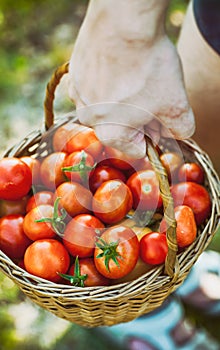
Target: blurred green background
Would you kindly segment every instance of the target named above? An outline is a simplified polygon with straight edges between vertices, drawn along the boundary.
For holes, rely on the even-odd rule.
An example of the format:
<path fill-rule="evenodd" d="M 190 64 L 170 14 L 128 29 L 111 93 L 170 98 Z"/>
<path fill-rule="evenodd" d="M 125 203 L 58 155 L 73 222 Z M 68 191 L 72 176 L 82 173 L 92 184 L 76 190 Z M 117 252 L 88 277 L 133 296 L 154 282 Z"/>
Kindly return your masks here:
<path fill-rule="evenodd" d="M 0 136 L 0 153 L 3 154 L 7 148 L 20 140 L 30 132 L 43 126 L 43 103 L 46 85 L 55 68 L 68 60 L 73 49 L 74 41 L 85 13 L 88 1 L 84 0 L 64 0 L 60 1 L 48 0 L 0 0 Z M 91 331 L 59 319 L 31 303 L 7 277 L 0 273 L 0 350 L 23 350 L 27 349 L 38 350 L 44 349 L 53 350 L 66 350 L 70 349 L 81 350 L 89 349 L 104 350 L 112 349 L 112 344 L 93 329 Z M 167 18 L 167 29 L 170 37 L 175 44 L 182 23 L 188 2 L 184 0 L 172 0 Z M 219 319 L 207 319 L 194 310 L 186 309 L 188 316 L 199 326 L 205 326 L 220 342 L 220 335 L 218 331 Z M 57 117 L 61 116 L 73 108 L 72 104 L 68 101 L 67 94 L 58 90 L 57 100 L 55 105 Z M 217 234 L 210 248 L 220 251 L 220 243 Z"/>

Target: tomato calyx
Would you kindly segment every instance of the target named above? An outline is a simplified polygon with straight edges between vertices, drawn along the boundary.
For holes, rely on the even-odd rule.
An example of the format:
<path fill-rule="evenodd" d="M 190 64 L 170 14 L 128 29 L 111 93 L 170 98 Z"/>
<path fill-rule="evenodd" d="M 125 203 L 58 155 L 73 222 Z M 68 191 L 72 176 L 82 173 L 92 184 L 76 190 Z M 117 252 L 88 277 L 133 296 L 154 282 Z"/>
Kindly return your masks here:
<path fill-rule="evenodd" d="M 51 224 L 53 229 L 58 236 L 62 237 L 66 227 L 64 220 L 66 218 L 67 214 L 66 210 L 63 208 L 60 209 L 60 212 L 59 209 L 59 202 L 61 197 L 57 197 L 54 203 L 54 209 L 53 216 L 52 218 L 48 217 L 42 218 L 34 221 L 37 222 L 47 222 Z M 60 216 L 59 212 L 62 214 Z"/>
<path fill-rule="evenodd" d="M 98 258 L 104 258 L 104 263 L 107 270 L 107 271 L 111 271 L 109 269 L 109 264 L 110 260 L 113 260 L 115 264 L 119 267 L 120 267 L 120 265 L 118 261 L 118 259 L 123 259 L 121 255 L 117 252 L 117 248 L 119 243 L 119 241 L 109 243 L 104 240 L 105 239 L 99 238 L 98 242 L 96 242 L 96 246 L 103 251 L 95 257 Z"/>
<path fill-rule="evenodd" d="M 82 152 L 82 157 L 78 164 L 72 166 L 62 167 L 62 171 L 65 173 L 66 172 L 75 172 L 79 173 L 80 177 L 83 182 L 85 182 L 87 181 L 87 177 L 88 173 L 92 171 L 96 166 L 96 162 L 93 166 L 90 166 L 86 165 L 86 161 L 87 157 L 86 153 L 83 150 Z"/>
<path fill-rule="evenodd" d="M 84 281 L 87 279 L 88 275 L 86 274 L 82 274 L 81 276 L 80 269 L 79 259 L 77 255 L 75 259 L 74 270 L 74 275 L 65 274 L 59 273 L 60 276 L 65 279 L 69 281 L 70 283 L 71 284 L 78 287 L 84 287 Z"/>

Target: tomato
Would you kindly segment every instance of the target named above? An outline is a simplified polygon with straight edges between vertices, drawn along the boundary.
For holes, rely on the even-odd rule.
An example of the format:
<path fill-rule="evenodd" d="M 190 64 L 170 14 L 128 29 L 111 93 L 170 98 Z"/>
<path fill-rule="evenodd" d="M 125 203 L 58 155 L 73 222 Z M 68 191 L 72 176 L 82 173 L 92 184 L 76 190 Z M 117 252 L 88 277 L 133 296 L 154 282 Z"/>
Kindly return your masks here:
<path fill-rule="evenodd" d="M 23 220 L 24 220 L 23 216 L 18 214 L 8 215 L 0 218 L 0 249 L 8 256 L 12 259 L 17 259 L 22 258 L 26 249 L 30 244 L 31 242 L 25 234 L 23 230 Z"/>
<path fill-rule="evenodd" d="M 140 160 L 136 159 L 130 157 L 126 154 L 114 148 L 106 146 L 105 149 L 105 153 L 106 157 L 110 162 L 112 165 L 113 166 L 121 170 L 129 170 L 135 168 L 135 166 L 139 161 Z"/>
<path fill-rule="evenodd" d="M 65 274 L 68 270 L 70 262 L 70 258 L 68 253 L 66 249 L 61 242 L 55 239 L 41 239 L 32 243 L 26 250 L 24 257 L 24 265 L 27 272 L 34 275 L 45 279 L 53 282 L 57 282 L 61 281 L 60 273 Z"/>
<path fill-rule="evenodd" d="M 29 198 L 27 202 L 26 209 L 27 212 L 36 207 L 42 204 L 46 204 L 53 205 L 54 199 L 54 193 L 50 191 L 48 191 L 44 190 L 46 191 L 41 191 L 37 192 Z"/>
<path fill-rule="evenodd" d="M 99 273 L 95 266 L 95 264 L 93 258 L 83 258 L 79 259 L 79 273 L 77 273 L 75 267 L 75 263 L 71 266 L 68 272 L 70 284 L 86 287 L 97 286 L 107 286 L 110 284 L 110 280 Z M 82 279 L 84 284 L 81 284 Z"/>
<path fill-rule="evenodd" d="M 25 215 L 26 213 L 26 206 L 29 199 L 30 198 L 28 194 L 27 196 L 22 197 L 21 199 L 12 201 L 13 200 L 1 200 L 0 203 L 0 217 L 7 216 L 5 215 L 18 214 Z"/>
<path fill-rule="evenodd" d="M 18 158 L 14 157 L 7 157 L 0 160 L 0 199 L 9 200 L 20 200 L 23 196 L 27 195 L 31 188 L 32 184 L 32 176 L 31 171 L 28 165 L 23 162 Z"/>
<path fill-rule="evenodd" d="M 172 183 L 176 182 L 179 168 L 183 164 L 183 160 L 182 156 L 178 153 L 172 152 L 167 152 L 160 155 L 160 159 L 162 163 L 162 164 L 166 170 L 168 175 L 169 181 Z"/>
<path fill-rule="evenodd" d="M 31 171 L 32 175 L 32 183 L 35 184 L 39 184 L 41 182 L 40 171 L 40 167 L 41 165 L 39 160 L 30 156 L 24 156 L 19 159 L 21 160 L 28 165 Z"/>
<path fill-rule="evenodd" d="M 55 190 L 57 186 L 58 186 L 65 181 L 65 175 L 62 170 L 63 165 L 64 167 L 64 162 L 67 155 L 65 152 L 55 152 L 50 154 L 42 160 L 40 171 L 42 183 L 51 191 Z"/>
<path fill-rule="evenodd" d="M 118 225 L 109 228 L 102 234 L 96 244 L 94 255 L 94 260 L 97 270 L 103 275 L 108 278 L 112 279 L 116 279 L 121 278 L 125 276 L 131 272 L 134 268 L 137 262 L 139 255 L 139 242 L 137 237 L 133 230 L 130 228 Z"/>
<path fill-rule="evenodd" d="M 93 193 L 98 189 L 103 182 L 110 180 L 118 179 L 124 182 L 126 181 L 126 178 L 122 171 L 111 166 L 103 165 L 99 165 L 101 166 L 97 166 L 92 172 L 89 179 L 89 187 Z"/>
<path fill-rule="evenodd" d="M 210 214 L 211 208 L 211 200 L 207 189 L 203 186 L 194 182 L 182 182 L 171 186 L 171 193 L 173 197 L 175 206 L 184 205 L 188 206 L 194 211 L 195 218 L 197 225 L 201 224 L 207 219 Z"/>
<path fill-rule="evenodd" d="M 145 170 L 136 172 L 127 180 L 127 184 L 130 189 L 132 193 L 133 199 L 133 209 L 143 210 L 147 211 L 148 210 L 154 211 L 162 206 L 163 202 L 161 197 L 159 187 L 159 183 L 156 174 L 153 170 Z"/>
<path fill-rule="evenodd" d="M 82 214 L 76 216 L 68 223 L 64 232 L 63 243 L 71 255 L 80 257 L 81 258 L 90 257 L 94 254 L 95 244 L 98 235 L 100 235 L 102 231 L 105 226 L 99 219 L 92 215 L 88 214 Z"/>
<path fill-rule="evenodd" d="M 70 138 L 66 140 L 66 149 L 68 153 L 72 153 L 72 152 L 84 150 L 85 151 L 92 155 L 93 158 L 97 161 L 102 155 L 103 146 L 102 144 L 97 137 L 93 129 L 92 128 L 81 125 L 79 125 L 78 129 L 74 130 L 71 134 Z"/>
<path fill-rule="evenodd" d="M 95 165 L 95 163 L 93 157 L 88 153 L 84 151 L 77 151 L 68 155 L 64 162 L 64 164 L 62 170 L 68 178 L 72 181 L 74 181 L 82 183 L 87 186 L 89 176 Z"/>
<path fill-rule="evenodd" d="M 56 234 L 52 225 L 50 222 L 36 222 L 36 220 L 39 220 L 47 218 L 53 218 L 54 211 L 54 207 L 52 205 L 48 205 L 44 204 L 46 205 L 40 205 L 32 209 L 25 215 L 24 219 L 23 228 L 25 233 L 30 240 L 34 241 L 38 239 L 47 238 L 52 238 L 56 236 Z"/>
<path fill-rule="evenodd" d="M 52 140 L 54 151 L 57 152 L 61 151 L 63 152 L 67 152 L 67 148 L 66 141 L 70 139 L 72 134 L 76 133 L 79 128 L 81 127 L 80 124 L 70 121 L 61 126 L 57 128 L 53 136 L 53 142 Z"/>
<path fill-rule="evenodd" d="M 140 243 L 140 258 L 146 263 L 152 265 L 156 265 L 164 263 L 168 252 L 168 247 L 166 237 L 166 235 L 162 233 L 156 232 L 150 232 L 141 238 Z"/>
<path fill-rule="evenodd" d="M 189 246 L 196 238 L 197 232 L 197 228 L 194 215 L 192 210 L 189 206 L 182 205 L 180 206 L 175 207 L 175 217 L 177 225 L 176 230 L 176 234 L 178 247 L 183 248 Z M 160 224 L 160 232 L 164 232 L 165 233 L 167 229 L 167 225 L 166 224 L 165 219 L 163 219 Z"/>
<path fill-rule="evenodd" d="M 94 214 L 102 221 L 108 224 L 113 224 L 119 222 L 129 211 L 132 207 L 132 195 L 130 190 L 127 185 L 120 180 L 110 180 L 100 184 L 102 185 L 98 188 L 93 197 L 92 206 Z"/>
<path fill-rule="evenodd" d="M 178 179 L 180 182 L 184 182 L 186 181 L 191 182 L 195 182 L 199 184 L 203 184 L 204 182 L 204 171 L 202 167 L 198 164 L 193 162 L 189 163 L 184 163 L 180 168 L 178 172 Z"/>
<path fill-rule="evenodd" d="M 69 215 L 73 217 L 79 214 L 88 213 L 91 211 L 92 205 L 92 194 L 88 189 L 84 187 L 80 184 L 76 182 L 64 182 L 59 186 L 57 187 L 55 195 L 56 197 L 60 197 L 60 207 L 62 207 L 66 210 Z"/>

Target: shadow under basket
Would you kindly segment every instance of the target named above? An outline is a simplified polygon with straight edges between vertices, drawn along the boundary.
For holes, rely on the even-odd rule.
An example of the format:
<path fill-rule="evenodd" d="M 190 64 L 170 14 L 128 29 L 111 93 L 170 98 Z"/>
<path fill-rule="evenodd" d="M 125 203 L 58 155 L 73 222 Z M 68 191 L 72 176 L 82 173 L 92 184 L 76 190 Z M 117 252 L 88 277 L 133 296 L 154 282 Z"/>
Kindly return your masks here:
<path fill-rule="evenodd" d="M 53 283 L 30 274 L 18 266 L 0 250 L 0 269 L 7 276 L 35 303 L 59 317 L 80 325 L 88 327 L 109 326 L 132 320 L 159 307 L 172 292 L 181 285 L 200 255 L 209 245 L 218 227 L 220 210 L 219 205 L 219 179 L 207 154 L 192 140 L 180 141 L 176 142 L 180 148 L 186 161 L 195 161 L 201 165 L 205 173 L 205 185 L 210 195 L 212 203 L 211 212 L 209 218 L 202 226 L 198 227 L 198 232 L 196 240 L 182 252 L 177 253 L 176 236 L 173 202 L 170 192 L 166 173 L 160 162 L 159 157 L 150 140 L 147 140 L 147 154 L 158 176 L 165 212 L 171 227 L 167 235 L 167 239 L 169 248 L 168 257 L 165 263 L 152 269 L 134 281 L 117 284 L 105 287 L 76 287 L 69 285 Z M 4 155 L 20 157 L 26 155 L 32 155 L 40 158 L 53 151 L 51 137 L 58 127 L 70 121 L 76 121 L 76 116 L 70 116 L 54 121 L 53 108 L 54 92 L 63 75 L 68 72 L 68 63 L 57 69 L 47 86 L 45 104 L 45 130 L 33 132 L 12 148 Z M 172 151 L 172 144 L 166 140 L 165 145 L 159 145 L 166 150 Z"/>

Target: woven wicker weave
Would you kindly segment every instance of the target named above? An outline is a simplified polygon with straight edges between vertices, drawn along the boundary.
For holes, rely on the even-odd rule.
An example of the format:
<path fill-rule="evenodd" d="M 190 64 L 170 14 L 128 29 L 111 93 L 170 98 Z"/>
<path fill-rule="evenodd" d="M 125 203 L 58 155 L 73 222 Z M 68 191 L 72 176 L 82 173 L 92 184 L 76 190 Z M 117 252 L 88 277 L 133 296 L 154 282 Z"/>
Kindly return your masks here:
<path fill-rule="evenodd" d="M 176 256 L 177 247 L 176 242 L 173 201 L 169 191 L 167 176 L 160 162 L 157 154 L 151 142 L 147 140 L 148 155 L 157 174 L 160 182 L 160 187 L 167 219 L 171 225 L 167 236 L 169 251 L 165 266 L 156 267 L 134 281 L 105 287 L 87 287 L 83 288 L 53 283 L 29 274 L 14 263 L 0 250 L 0 270 L 17 284 L 20 288 L 32 301 L 56 315 L 62 318 L 86 327 L 93 327 L 105 325 L 111 325 L 130 321 L 159 307 L 170 293 L 174 291 L 186 278 L 191 268 L 201 254 L 207 247 L 211 241 L 218 227 L 220 211 L 219 204 L 219 179 L 207 154 L 192 140 L 177 142 L 186 160 L 196 160 L 204 169 L 206 176 L 206 185 L 212 200 L 212 208 L 209 220 L 199 230 L 198 236 L 194 243 L 182 252 Z M 17 145 L 8 150 L 5 156 L 14 156 L 33 155 L 40 157 L 52 151 L 51 138 L 47 135 L 55 132 L 58 127 L 70 120 L 76 120 L 75 116 L 69 116 L 58 121 L 54 122 L 53 105 L 55 90 L 62 77 L 68 70 L 68 63 L 57 69 L 47 87 L 45 103 L 45 127 L 46 131 L 37 131 L 30 134 Z"/>

